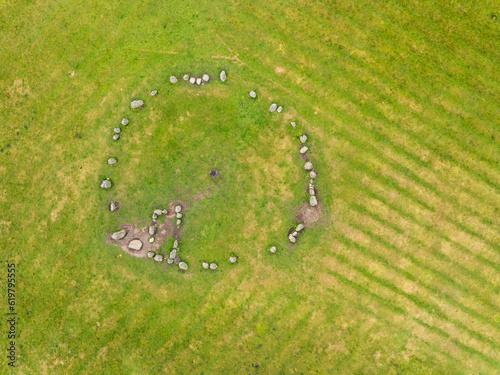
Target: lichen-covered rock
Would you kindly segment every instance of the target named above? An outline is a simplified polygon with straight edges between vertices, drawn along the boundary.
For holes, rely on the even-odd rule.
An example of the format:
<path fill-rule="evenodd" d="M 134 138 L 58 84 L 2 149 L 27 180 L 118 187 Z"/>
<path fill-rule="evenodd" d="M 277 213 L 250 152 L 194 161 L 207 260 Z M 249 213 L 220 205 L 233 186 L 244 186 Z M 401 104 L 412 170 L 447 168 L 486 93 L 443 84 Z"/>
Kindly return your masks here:
<path fill-rule="evenodd" d="M 173 264 L 174 263 L 174 259 L 168 258 L 167 260 L 167 264 Z"/>
<path fill-rule="evenodd" d="M 196 84 L 199 85 L 201 85 L 202 81 L 202 79 L 201 78 L 197 78 L 196 80 Z"/>
<path fill-rule="evenodd" d="M 281 113 L 283 109 L 283 107 L 281 106 L 279 106 L 276 111 L 279 113 Z"/>
<path fill-rule="evenodd" d="M 128 125 L 129 121 L 127 118 L 123 118 L 121 122 L 121 124 L 125 126 Z"/>
<path fill-rule="evenodd" d="M 296 242 L 296 238 L 291 234 L 287 237 L 289 238 L 290 242 L 294 243 Z"/>
<path fill-rule="evenodd" d="M 297 233 L 298 232 L 301 231 L 304 227 L 305 226 L 301 223 L 299 223 L 296 228 Z"/>
<path fill-rule="evenodd" d="M 158 254 L 154 256 L 154 260 L 158 262 L 162 262 L 163 260 L 163 256 L 159 254 Z"/>
<path fill-rule="evenodd" d="M 211 263 L 210 265 L 210 269 L 214 270 L 217 269 L 218 266 L 214 263 Z"/>
<path fill-rule="evenodd" d="M 231 263 L 235 263 L 237 261 L 237 257 L 230 257 L 229 260 Z"/>
<path fill-rule="evenodd" d="M 313 168 L 313 164 L 311 162 L 307 162 L 304 164 L 304 168 L 308 171 L 311 171 Z"/>
<path fill-rule="evenodd" d="M 161 216 L 163 212 L 161 212 L 163 211 L 159 209 L 155 209 L 154 212 L 157 216 Z"/>
<path fill-rule="evenodd" d="M 208 82 L 209 80 L 209 76 L 206 74 L 204 74 L 202 78 L 204 82 Z"/>
<path fill-rule="evenodd" d="M 302 135 L 301 137 L 300 135 L 300 139 L 299 137 L 301 143 L 305 143 L 307 141 L 308 137 L 306 135 Z"/>
<path fill-rule="evenodd" d="M 149 243 L 154 243 L 155 242 L 155 238 L 154 237 L 150 237 L 149 239 Z"/>
<path fill-rule="evenodd" d="M 120 137 L 120 135 L 118 134 L 114 134 L 113 136 L 113 140 L 115 140 L 115 141 L 119 139 Z"/>
<path fill-rule="evenodd" d="M 118 163 L 116 162 L 118 161 L 114 158 L 109 158 L 108 160 L 108 164 L 111 165 Z"/>
<path fill-rule="evenodd" d="M 186 74 L 183 76 L 183 80 L 186 81 L 190 80 L 189 79 L 189 75 L 187 74 Z"/>
<path fill-rule="evenodd" d="M 296 126 L 296 122 L 291 122 L 291 126 L 295 128 Z"/>
<path fill-rule="evenodd" d="M 154 96 L 159 92 L 157 90 L 154 90 L 150 92 L 151 97 L 152 96 Z"/>
<path fill-rule="evenodd" d="M 181 219 L 177 219 L 176 224 L 177 226 L 181 225 Z"/>
<path fill-rule="evenodd" d="M 277 108 L 277 104 L 273 103 L 272 103 L 269 109 L 270 112 L 275 112 Z"/>
<path fill-rule="evenodd" d="M 131 108 L 134 109 L 140 108 L 144 106 L 144 102 L 141 100 L 135 100 L 131 102 Z"/>
<path fill-rule="evenodd" d="M 274 254 L 274 252 L 275 254 L 277 250 L 275 246 L 273 246 L 270 248 L 270 252 Z"/>
<path fill-rule="evenodd" d="M 174 239 L 173 248 L 176 248 L 177 250 L 178 246 L 178 242 L 179 241 L 175 240 Z"/>
<path fill-rule="evenodd" d="M 306 146 L 304 146 L 300 149 L 300 153 L 303 154 L 307 152 L 308 151 L 308 147 Z"/>
<path fill-rule="evenodd" d="M 176 214 L 177 213 L 181 212 L 182 208 L 180 205 L 176 205 L 174 211 L 175 209 Z"/>
<path fill-rule="evenodd" d="M 153 257 L 157 254 L 153 251 L 149 251 L 147 255 L 148 258 L 155 258 Z"/>
<path fill-rule="evenodd" d="M 178 219 L 182 218 L 183 217 L 182 213 L 177 213 L 176 216 Z"/>
<path fill-rule="evenodd" d="M 175 76 L 171 76 L 170 78 L 170 82 L 173 84 L 178 82 L 178 80 Z"/>
<path fill-rule="evenodd" d="M 221 70 L 219 77 L 220 75 L 220 80 L 223 82 L 225 82 L 227 78 L 226 72 L 223 70 L 222 72 Z"/>
<path fill-rule="evenodd" d="M 141 250 L 141 249 L 143 245 L 142 241 L 138 240 L 140 239 L 137 239 L 130 241 L 129 246 L 128 244 L 129 249 L 137 251 Z"/>
<path fill-rule="evenodd" d="M 314 206 L 313 207 L 317 205 L 317 200 L 316 196 L 312 195 L 310 197 L 310 206 Z"/>
<path fill-rule="evenodd" d="M 118 128 L 114 128 L 114 133 L 119 134 L 121 132 L 121 128 L 117 127 Z"/>
<path fill-rule="evenodd" d="M 100 186 L 101 188 L 106 189 L 110 188 L 112 185 L 111 181 L 108 179 L 104 180 L 103 180 Z"/>
<path fill-rule="evenodd" d="M 115 202 L 111 202 L 109 206 L 109 210 L 112 212 L 116 211 L 118 207 L 117 203 Z"/>
<path fill-rule="evenodd" d="M 187 270 L 188 268 L 188 267 L 187 263 L 183 262 L 179 262 L 179 268 L 183 270 Z"/>
<path fill-rule="evenodd" d="M 296 231 L 291 234 L 295 237 L 298 237 L 298 234 L 300 234 Z"/>
<path fill-rule="evenodd" d="M 255 91 L 250 91 L 249 96 L 252 98 L 256 98 L 257 95 Z"/>
<path fill-rule="evenodd" d="M 191 84 L 195 84 L 196 82 L 196 78 L 195 77 L 191 77 L 189 81 Z"/>
<path fill-rule="evenodd" d="M 177 250 L 175 249 L 173 249 L 170 253 L 169 257 L 172 259 L 175 259 L 177 255 Z"/>
<path fill-rule="evenodd" d="M 314 188 L 310 188 L 309 190 L 309 194 L 312 196 L 315 196 L 315 192 Z"/>
<path fill-rule="evenodd" d="M 124 238 L 128 232 L 124 229 L 121 230 L 112 234 L 112 236 L 111 236 L 113 240 L 120 240 Z"/>
<path fill-rule="evenodd" d="M 311 171 L 310 174 L 310 178 L 312 179 L 316 178 L 317 174 L 313 171 Z"/>
<path fill-rule="evenodd" d="M 209 268 L 209 264 L 205 262 L 204 263 L 203 261 L 202 266 L 204 269 L 208 269 Z"/>
<path fill-rule="evenodd" d="M 167 209 L 163 209 L 162 212 L 162 213 L 166 215 L 168 213 Z"/>

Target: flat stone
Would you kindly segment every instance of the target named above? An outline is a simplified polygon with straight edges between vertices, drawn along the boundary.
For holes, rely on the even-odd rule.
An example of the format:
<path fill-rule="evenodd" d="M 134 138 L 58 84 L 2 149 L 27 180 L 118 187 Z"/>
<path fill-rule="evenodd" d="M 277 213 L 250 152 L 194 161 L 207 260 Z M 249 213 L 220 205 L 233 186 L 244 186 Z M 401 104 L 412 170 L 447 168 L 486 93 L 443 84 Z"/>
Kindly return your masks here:
<path fill-rule="evenodd" d="M 115 141 L 119 139 L 120 137 L 120 135 L 119 134 L 115 134 L 113 137 L 113 141 L 114 139 Z"/>
<path fill-rule="evenodd" d="M 187 270 L 188 268 L 188 267 L 187 263 L 183 262 L 179 262 L 179 268 L 183 270 Z"/>
<path fill-rule="evenodd" d="M 128 246 L 129 248 L 129 249 L 137 251 L 141 250 L 141 249 L 143 245 L 142 241 L 135 239 L 130 242 Z"/>
<path fill-rule="evenodd" d="M 313 207 L 317 205 L 317 201 L 316 196 L 312 196 L 314 195 L 310 196 L 310 206 L 314 206 Z"/>
<path fill-rule="evenodd" d="M 175 76 L 171 76 L 170 78 L 170 82 L 173 84 L 178 82 L 178 80 Z"/>
<path fill-rule="evenodd" d="M 177 255 L 177 250 L 175 249 L 173 249 L 170 253 L 169 257 L 172 259 L 175 259 Z"/>
<path fill-rule="evenodd" d="M 237 261 L 237 257 L 230 257 L 229 260 L 231 263 L 235 263 Z"/>
<path fill-rule="evenodd" d="M 101 188 L 107 189 L 111 187 L 112 185 L 110 181 L 108 180 L 110 179 L 105 179 L 107 180 L 103 180 L 100 186 L 101 186 Z"/>
<path fill-rule="evenodd" d="M 289 238 L 290 242 L 294 243 L 296 242 L 296 238 L 291 234 L 287 237 Z"/>
<path fill-rule="evenodd" d="M 204 269 L 208 269 L 209 268 L 209 264 L 205 262 L 204 263 L 203 261 L 202 266 Z"/>
<path fill-rule="evenodd" d="M 221 71 L 219 76 L 221 81 L 224 82 L 226 81 L 227 76 L 225 71 L 223 71 L 225 70 Z"/>
<path fill-rule="evenodd" d="M 281 106 L 279 106 L 276 111 L 279 113 L 281 113 L 283 109 L 283 107 Z"/>
<path fill-rule="evenodd" d="M 175 209 L 176 214 L 177 213 L 181 212 L 182 208 L 180 205 L 176 205 L 174 211 Z"/>
<path fill-rule="evenodd" d="M 272 103 L 269 109 L 271 113 L 272 112 L 275 112 L 277 108 L 277 105 L 274 103 Z"/>
<path fill-rule="evenodd" d="M 181 219 L 177 219 L 176 224 L 177 226 L 181 225 Z"/>
<path fill-rule="evenodd" d="M 204 74 L 202 78 L 202 79 L 204 82 L 208 82 L 209 80 L 209 76 L 206 74 Z"/>
<path fill-rule="evenodd" d="M 157 254 L 153 251 L 149 251 L 147 255 L 148 258 L 152 258 Z"/>
<path fill-rule="evenodd" d="M 154 96 L 159 92 L 157 90 L 154 90 L 150 92 L 151 97 L 152 96 Z"/>
<path fill-rule="evenodd" d="M 214 263 L 211 263 L 210 265 L 210 269 L 214 270 L 217 269 L 218 266 Z"/>
<path fill-rule="evenodd" d="M 308 151 L 308 147 L 306 146 L 304 146 L 300 149 L 300 153 L 303 154 L 307 152 Z"/>
<path fill-rule="evenodd" d="M 199 85 L 201 85 L 202 81 L 202 79 L 201 78 L 197 78 L 196 80 L 196 84 Z"/>
<path fill-rule="evenodd" d="M 129 121 L 127 118 L 123 118 L 121 122 L 121 124 L 125 126 L 128 125 Z"/>
<path fill-rule="evenodd" d="M 131 107 L 132 109 L 136 109 L 144 106 L 144 102 L 141 100 L 135 100 L 131 102 Z"/>
<path fill-rule="evenodd" d="M 296 126 L 296 122 L 291 122 L 291 126 L 295 128 Z"/>
<path fill-rule="evenodd" d="M 302 230 L 304 227 L 304 225 L 300 223 L 299 223 L 296 228 L 296 230 L 297 232 Z"/>
<path fill-rule="evenodd" d="M 252 98 L 256 98 L 257 95 L 255 91 L 250 91 L 249 96 Z"/>
<path fill-rule="evenodd" d="M 307 162 L 304 164 L 304 168 L 308 171 L 311 171 L 313 168 L 313 164 L 311 162 Z"/>
<path fill-rule="evenodd" d="M 275 246 L 274 246 L 270 248 L 270 252 L 274 254 L 274 252 L 275 254 L 277 250 Z"/>
<path fill-rule="evenodd" d="M 112 212 L 113 212 L 118 208 L 116 203 L 115 202 L 111 202 L 109 206 L 109 210 Z"/>
<path fill-rule="evenodd" d="M 186 81 L 190 80 L 189 79 L 189 75 L 187 74 L 186 74 L 183 76 L 183 80 Z"/>
<path fill-rule="evenodd" d="M 305 143 L 307 140 L 309 138 L 305 135 L 301 135 L 299 139 L 300 139 L 301 143 Z"/>
<path fill-rule="evenodd" d="M 151 227 L 150 225 L 148 231 L 150 236 L 153 236 L 156 232 L 156 227 L 152 225 Z"/>
<path fill-rule="evenodd" d="M 180 219 L 181 218 L 184 216 L 180 213 L 178 213 L 177 212 L 176 217 Z"/>
<path fill-rule="evenodd" d="M 108 164 L 112 165 L 117 163 L 117 160 L 114 158 L 109 158 L 108 160 Z"/>
<path fill-rule="evenodd" d="M 163 260 L 163 256 L 159 254 L 157 254 L 153 259 L 158 262 L 162 262 Z"/>
<path fill-rule="evenodd" d="M 163 211 L 159 209 L 155 209 L 154 212 L 157 216 L 161 216 L 163 212 L 161 212 Z"/>
<path fill-rule="evenodd" d="M 124 238 L 128 232 L 124 229 L 121 230 L 112 234 L 112 236 L 111 236 L 113 240 L 120 240 Z"/>
<path fill-rule="evenodd" d="M 189 81 L 191 84 L 195 84 L 196 82 L 196 78 L 192 77 L 191 77 Z"/>
<path fill-rule="evenodd" d="M 311 171 L 310 174 L 310 178 L 312 179 L 316 178 L 317 174 L 313 171 Z"/>
<path fill-rule="evenodd" d="M 178 246 L 178 241 L 176 240 L 174 240 L 173 248 L 176 248 L 177 250 Z"/>

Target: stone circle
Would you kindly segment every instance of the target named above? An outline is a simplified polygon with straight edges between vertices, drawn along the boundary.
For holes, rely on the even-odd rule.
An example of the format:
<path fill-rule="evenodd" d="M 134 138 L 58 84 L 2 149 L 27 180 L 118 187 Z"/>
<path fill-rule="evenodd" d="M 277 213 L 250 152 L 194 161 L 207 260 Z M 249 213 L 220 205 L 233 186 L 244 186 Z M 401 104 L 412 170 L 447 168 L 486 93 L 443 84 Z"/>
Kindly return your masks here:
<path fill-rule="evenodd" d="M 178 242 L 179 241 L 175 240 L 173 246 L 173 248 L 178 248 Z"/>
<path fill-rule="evenodd" d="M 114 128 L 114 133 L 119 134 L 121 132 L 121 128 L 117 127 L 118 128 Z"/>
<path fill-rule="evenodd" d="M 300 139 L 301 143 L 305 143 L 307 140 L 308 139 L 306 135 L 301 135 L 299 139 Z"/>
<path fill-rule="evenodd" d="M 177 212 L 176 217 L 180 219 L 181 218 L 184 216 L 180 213 L 178 213 Z"/>
<path fill-rule="evenodd" d="M 177 213 L 181 212 L 182 208 L 180 205 L 176 205 L 175 208 L 175 212 Z"/>
<path fill-rule="evenodd" d="M 157 90 L 154 90 L 150 92 L 151 97 L 152 96 L 154 96 L 159 92 Z"/>
<path fill-rule="evenodd" d="M 147 255 L 148 258 L 152 258 L 156 255 L 154 251 L 149 251 Z"/>
<path fill-rule="evenodd" d="M 163 260 L 163 256 L 159 254 L 155 255 L 153 259 L 158 262 L 162 262 Z"/>
<path fill-rule="evenodd" d="M 310 174 L 310 178 L 313 179 L 318 175 L 313 171 L 311 171 Z"/>
<path fill-rule="evenodd" d="M 304 227 L 305 226 L 301 223 L 299 223 L 296 228 L 296 230 L 297 232 L 302 230 Z"/>
<path fill-rule="evenodd" d="M 163 212 L 161 212 L 163 211 L 159 209 L 155 209 L 154 212 L 157 216 L 161 216 Z"/>
<path fill-rule="evenodd" d="M 167 264 L 173 264 L 174 263 L 174 259 L 168 258 L 167 260 Z"/>
<path fill-rule="evenodd" d="M 181 219 L 177 219 L 176 224 L 177 226 L 181 225 Z"/>
<path fill-rule="evenodd" d="M 109 210 L 112 212 L 114 212 L 118 208 L 116 203 L 115 202 L 111 202 L 109 206 Z"/>
<path fill-rule="evenodd" d="M 295 128 L 296 126 L 296 122 L 291 122 L 291 126 Z"/>
<path fill-rule="evenodd" d="M 153 236 L 156 232 L 156 227 L 152 225 L 151 227 L 150 225 L 148 231 L 150 236 Z"/>
<path fill-rule="evenodd" d="M 202 81 L 202 79 L 201 78 L 197 78 L 196 80 L 196 84 L 199 85 L 201 85 Z"/>
<path fill-rule="evenodd" d="M 195 84 L 196 82 L 196 78 L 195 77 L 191 77 L 189 81 L 191 84 Z"/>
<path fill-rule="evenodd" d="M 279 113 L 281 113 L 283 109 L 283 107 L 281 106 L 279 106 L 276 111 Z"/>
<path fill-rule="evenodd" d="M 186 74 L 183 76 L 183 80 L 186 81 L 190 80 L 189 79 L 189 75 L 187 74 Z"/>
<path fill-rule="evenodd" d="M 231 263 L 235 263 L 237 261 L 237 257 L 230 257 L 229 260 Z"/>
<path fill-rule="evenodd" d="M 296 238 L 291 234 L 287 237 L 289 238 L 290 242 L 294 243 L 296 242 Z"/>
<path fill-rule="evenodd" d="M 172 259 L 175 259 L 177 255 L 177 250 L 175 249 L 173 249 L 170 253 L 169 257 Z"/>

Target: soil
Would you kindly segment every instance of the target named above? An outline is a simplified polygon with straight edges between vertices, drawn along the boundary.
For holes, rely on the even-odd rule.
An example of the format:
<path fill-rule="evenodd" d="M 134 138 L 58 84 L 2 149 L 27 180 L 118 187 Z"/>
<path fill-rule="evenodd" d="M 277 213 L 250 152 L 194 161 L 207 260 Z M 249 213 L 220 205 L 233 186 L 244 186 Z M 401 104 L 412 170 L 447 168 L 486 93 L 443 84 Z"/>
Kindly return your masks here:
<path fill-rule="evenodd" d="M 298 210 L 296 217 L 296 222 L 302 223 L 306 227 L 310 226 L 315 223 L 321 218 L 322 214 L 319 204 L 314 207 L 310 206 L 308 202 L 304 202 Z"/>
<path fill-rule="evenodd" d="M 220 175 L 220 171 L 216 168 L 215 168 L 210 172 L 210 176 L 213 178 L 215 178 L 219 176 Z"/>

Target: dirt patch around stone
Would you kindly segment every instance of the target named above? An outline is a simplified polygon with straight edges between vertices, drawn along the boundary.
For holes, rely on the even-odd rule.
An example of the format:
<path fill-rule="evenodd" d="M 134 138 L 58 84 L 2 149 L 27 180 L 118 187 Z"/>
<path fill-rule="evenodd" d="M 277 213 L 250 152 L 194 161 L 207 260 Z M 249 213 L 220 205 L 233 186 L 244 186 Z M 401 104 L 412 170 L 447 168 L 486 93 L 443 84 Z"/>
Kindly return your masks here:
<path fill-rule="evenodd" d="M 304 202 L 299 208 L 296 215 L 296 222 L 301 223 L 306 227 L 311 226 L 317 222 L 321 219 L 323 213 L 321 209 L 320 204 L 314 207 L 310 206 L 308 202 Z"/>

